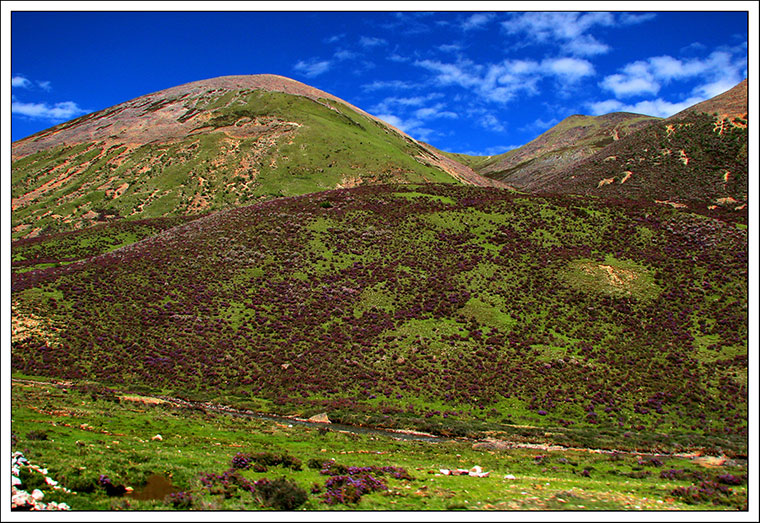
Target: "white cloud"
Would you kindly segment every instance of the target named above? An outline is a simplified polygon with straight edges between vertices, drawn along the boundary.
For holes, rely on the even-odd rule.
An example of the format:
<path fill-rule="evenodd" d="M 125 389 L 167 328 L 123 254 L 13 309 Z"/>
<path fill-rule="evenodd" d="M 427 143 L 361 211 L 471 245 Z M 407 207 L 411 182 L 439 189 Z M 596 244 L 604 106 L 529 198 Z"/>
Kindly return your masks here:
<path fill-rule="evenodd" d="M 731 51 L 725 50 L 714 51 L 706 57 L 683 60 L 667 55 L 652 57 L 627 64 L 622 68 L 621 72 L 605 77 L 599 85 L 605 89 L 613 92 L 618 99 L 644 94 L 657 94 L 662 86 L 676 80 L 697 79 L 702 82 L 692 90 L 692 94 L 708 99 L 732 87 L 744 78 L 744 72 L 747 64 L 746 55 L 740 47 Z"/>
<path fill-rule="evenodd" d="M 609 99 L 604 101 L 587 103 L 587 107 L 591 110 L 591 114 L 594 115 L 608 114 L 609 113 L 620 111 L 624 104 L 617 100 Z"/>
<path fill-rule="evenodd" d="M 628 112 L 665 118 L 677 113 L 703 100 L 702 98 L 696 97 L 691 97 L 680 102 L 669 102 L 661 98 L 640 101 L 634 104 L 625 104 L 617 100 L 607 100 L 599 102 L 594 102 L 587 104 L 593 115 L 606 114 L 612 112 Z"/>
<path fill-rule="evenodd" d="M 399 63 L 402 63 L 410 61 L 410 58 L 397 54 L 399 53 L 395 53 L 387 56 L 388 60 Z"/>
<path fill-rule="evenodd" d="M 486 100 L 497 102 L 508 102 L 521 92 L 534 94 L 538 92 L 537 85 L 538 81 L 545 77 L 555 77 L 566 83 L 572 83 L 584 77 L 595 74 L 591 63 L 583 59 L 563 57 L 543 60 L 539 63 L 531 60 L 506 60 L 497 64 L 480 65 L 468 60 L 461 60 L 455 63 L 448 63 L 432 60 L 418 61 L 414 64 L 436 74 L 435 80 L 442 85 L 456 85 L 474 91 Z"/>
<path fill-rule="evenodd" d="M 31 89 L 37 87 L 46 91 L 51 91 L 51 81 L 38 81 L 40 80 L 34 82 L 25 77 L 21 75 L 12 76 L 11 83 L 12 88 L 18 88 Z"/>
<path fill-rule="evenodd" d="M 469 17 L 462 23 L 461 28 L 466 31 L 468 30 L 480 28 L 482 27 L 495 17 L 495 13 L 475 13 Z"/>
<path fill-rule="evenodd" d="M 481 119 L 478 122 L 481 126 L 488 130 L 496 132 L 504 132 L 506 129 L 500 120 L 492 114 L 488 113 L 483 115 Z"/>
<path fill-rule="evenodd" d="M 307 77 L 312 78 L 324 73 L 329 70 L 332 64 L 329 60 L 323 60 L 321 61 L 309 61 L 311 62 L 300 61 L 295 64 L 294 70 L 302 74 Z"/>
<path fill-rule="evenodd" d="M 377 80 L 369 84 L 365 84 L 361 86 L 362 90 L 367 91 L 373 91 L 383 89 L 399 89 L 397 90 L 411 89 L 417 87 L 417 84 L 400 80 L 396 80 L 384 81 Z"/>
<path fill-rule="evenodd" d="M 531 131 L 529 132 L 538 131 L 543 131 L 552 127 L 556 125 L 560 121 L 556 118 L 552 118 L 545 122 L 542 118 L 538 118 L 533 122 L 527 125 L 520 128 L 520 131 Z"/>
<path fill-rule="evenodd" d="M 704 99 L 712 98 L 736 86 L 740 82 L 733 79 L 720 79 L 713 82 L 697 86 L 694 90 L 695 94 Z"/>
<path fill-rule="evenodd" d="M 490 156 L 499 155 L 514 149 L 521 147 L 521 145 L 500 145 L 488 147 L 481 151 L 472 151 L 472 150 L 461 153 L 463 154 L 473 156 Z"/>
<path fill-rule="evenodd" d="M 403 130 L 404 123 L 402 119 L 394 115 L 390 114 L 376 114 L 375 116 L 380 119 L 392 125 L 393 126 Z"/>
<path fill-rule="evenodd" d="M 373 37 L 362 36 L 359 41 L 359 44 L 363 47 L 373 47 L 387 44 L 387 40 L 381 38 Z"/>
<path fill-rule="evenodd" d="M 585 76 L 589 76 L 594 74 L 594 69 L 592 64 L 586 60 L 574 58 L 561 58 L 557 59 L 546 59 L 542 61 L 542 67 L 550 73 L 571 81 L 576 80 Z"/>
<path fill-rule="evenodd" d="M 392 21 L 387 23 L 381 24 L 382 28 L 394 34 L 416 35 L 432 31 L 434 27 L 426 23 L 426 19 L 435 14 L 429 11 L 425 12 L 395 12 Z"/>
<path fill-rule="evenodd" d="M 610 27 L 640 23 L 652 18 L 653 14 L 634 15 L 627 13 L 593 12 L 580 13 L 576 12 L 526 12 L 518 14 L 514 14 L 502 23 L 502 27 L 508 34 L 522 36 L 524 41 L 545 44 L 552 44 L 560 46 L 564 52 L 577 56 L 592 56 L 609 52 L 611 48 L 589 33 L 594 27 Z"/>
<path fill-rule="evenodd" d="M 437 82 L 442 85 L 457 85 L 469 90 L 473 89 L 481 96 L 489 101 L 505 102 L 511 100 L 519 90 L 531 90 L 533 86 L 530 81 L 523 81 L 520 71 L 512 70 L 509 62 L 486 66 L 479 65 L 467 60 L 456 63 L 446 63 L 431 60 L 415 61 L 416 65 L 435 73 Z M 526 66 L 522 61 L 518 65 Z"/>
<path fill-rule="evenodd" d="M 655 82 L 650 76 L 644 77 L 627 76 L 620 74 L 606 76 L 600 85 L 605 89 L 611 91 L 619 98 L 638 95 L 643 93 L 658 94 L 660 87 L 659 83 Z"/>
<path fill-rule="evenodd" d="M 338 60 L 345 60 L 357 57 L 358 56 L 356 52 L 341 49 L 341 50 L 336 51 L 333 55 L 334 58 Z"/>
<path fill-rule="evenodd" d="M 446 104 L 440 103 L 430 107 L 425 107 L 418 109 L 414 112 L 415 117 L 421 120 L 424 120 L 436 118 L 443 118 L 454 119 L 458 118 L 458 114 L 454 112 L 443 110 Z"/>
<path fill-rule="evenodd" d="M 388 114 L 397 114 L 400 112 L 404 113 L 416 107 L 421 107 L 430 101 L 443 96 L 441 93 L 434 92 L 423 96 L 405 97 L 387 97 L 377 104 L 370 108 L 370 112 L 373 114 L 383 113 Z M 439 111 L 443 108 L 443 104 L 438 104 L 434 107 Z"/>
<path fill-rule="evenodd" d="M 439 61 L 429 60 L 423 60 L 421 61 L 416 61 L 415 64 L 431 71 L 437 73 L 436 80 L 443 85 L 450 85 L 452 84 L 467 88 L 475 87 L 483 81 L 477 76 L 467 70 L 475 70 L 475 64 L 469 61 L 457 64 L 445 63 Z"/>
<path fill-rule="evenodd" d="M 15 87 L 24 88 L 29 88 L 33 85 L 31 81 L 24 77 L 20 76 L 14 76 L 11 81 L 12 87 L 17 88 Z"/>
<path fill-rule="evenodd" d="M 642 23 L 652 19 L 656 17 L 656 13 L 621 13 L 619 17 L 620 23 L 624 25 L 630 25 Z"/>
<path fill-rule="evenodd" d="M 563 47 L 572 54 L 578 56 L 592 56 L 606 53 L 610 51 L 610 46 L 599 41 L 594 37 L 590 35 L 582 35 L 570 41 Z"/>
<path fill-rule="evenodd" d="M 325 43 L 334 43 L 345 37 L 345 33 L 341 33 L 341 34 L 334 35 L 327 38 L 323 40 Z"/>
<path fill-rule="evenodd" d="M 441 93 L 434 92 L 423 96 L 405 97 L 387 97 L 381 102 L 370 108 L 370 113 L 398 128 L 416 138 L 427 141 L 433 136 L 441 134 L 425 126 L 427 121 L 441 118 L 454 119 L 460 117 L 456 112 L 446 110 L 444 103 L 427 104 L 432 100 L 443 97 Z"/>
<path fill-rule="evenodd" d="M 502 26 L 509 34 L 523 34 L 538 41 L 557 40 L 571 40 L 583 34 L 594 25 L 610 26 L 614 24 L 614 17 L 613 13 L 593 12 L 589 13 L 567 12 L 527 12 L 516 14 L 502 22 Z"/>
<path fill-rule="evenodd" d="M 455 43 L 451 43 L 449 44 L 443 44 L 439 46 L 438 47 L 439 50 L 443 52 L 456 52 L 460 51 L 464 48 L 461 44 Z"/>
<path fill-rule="evenodd" d="M 52 106 L 46 103 L 25 103 L 13 98 L 11 108 L 12 114 L 25 116 L 30 118 L 65 121 L 86 113 L 90 111 L 80 108 L 75 102 L 69 101 L 56 103 Z"/>

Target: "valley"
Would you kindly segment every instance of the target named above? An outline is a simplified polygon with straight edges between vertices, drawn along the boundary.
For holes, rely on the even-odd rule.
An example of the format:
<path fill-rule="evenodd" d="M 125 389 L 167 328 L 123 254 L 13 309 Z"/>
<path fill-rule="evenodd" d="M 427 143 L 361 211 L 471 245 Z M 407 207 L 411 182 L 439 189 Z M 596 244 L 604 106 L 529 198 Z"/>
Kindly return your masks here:
<path fill-rule="evenodd" d="M 282 76 L 258 75 L 217 78 L 178 86 L 80 117 L 12 144 L 11 338 L 13 451 L 44 467 L 67 489 L 44 496 L 79 510 L 161 509 L 548 510 L 743 510 L 746 505 L 749 416 L 748 160 L 746 91 L 733 90 L 699 109 L 663 119 L 628 113 L 570 117 L 521 148 L 485 158 L 449 153 L 419 141 L 341 99 Z M 172 483 L 175 495 L 146 500 L 129 493 L 147 488 L 153 475 Z M 22 485 L 31 489 L 42 481 L 23 466 Z M 422 434 L 423 441 L 394 439 L 393 433 Z M 331 423 L 300 424 L 311 418 Z"/>

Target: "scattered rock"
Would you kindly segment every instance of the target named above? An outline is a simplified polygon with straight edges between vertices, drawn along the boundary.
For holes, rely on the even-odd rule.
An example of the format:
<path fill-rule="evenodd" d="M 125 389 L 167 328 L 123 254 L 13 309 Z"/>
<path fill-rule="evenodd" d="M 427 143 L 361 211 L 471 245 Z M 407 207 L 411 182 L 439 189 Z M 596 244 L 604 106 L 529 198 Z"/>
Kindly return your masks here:
<path fill-rule="evenodd" d="M 481 467 L 479 466 L 474 466 L 474 467 L 470 469 L 468 474 L 469 476 L 478 477 L 486 477 L 490 475 L 490 472 L 483 472 Z"/>
<path fill-rule="evenodd" d="M 150 439 L 153 440 L 162 441 L 163 439 L 161 435 L 159 434 L 158 434 L 154 436 Z"/>
<path fill-rule="evenodd" d="M 692 459 L 693 462 L 707 468 L 719 467 L 724 465 L 727 458 L 724 456 L 719 457 L 711 456 L 700 456 Z"/>
<path fill-rule="evenodd" d="M 439 472 L 443 475 L 451 475 L 455 476 L 466 475 L 474 477 L 486 477 L 490 475 L 490 472 L 483 472 L 481 466 L 475 466 L 470 469 L 457 469 L 453 470 L 447 469 L 439 469 Z"/>
<path fill-rule="evenodd" d="M 327 413 L 320 413 L 308 418 L 308 420 L 307 421 L 315 423 L 321 423 L 330 424 L 331 422 L 328 417 Z"/>
<path fill-rule="evenodd" d="M 473 450 L 500 451 L 505 450 L 512 448 L 512 446 L 509 442 L 489 439 L 484 441 L 475 443 L 471 446 Z"/>

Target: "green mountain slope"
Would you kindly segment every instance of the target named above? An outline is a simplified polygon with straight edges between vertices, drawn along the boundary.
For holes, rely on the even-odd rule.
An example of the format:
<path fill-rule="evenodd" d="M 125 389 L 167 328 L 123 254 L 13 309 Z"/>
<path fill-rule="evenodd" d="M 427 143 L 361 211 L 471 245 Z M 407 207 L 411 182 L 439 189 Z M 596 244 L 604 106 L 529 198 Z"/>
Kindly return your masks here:
<path fill-rule="evenodd" d="M 161 91 L 73 120 L 12 144 L 12 222 L 14 238 L 86 227 L 109 218 L 146 218 L 203 212 L 278 197 L 377 182 L 459 182 L 480 185 L 498 185 L 428 148 L 389 125 L 331 95 L 289 79 L 272 75 L 256 75 L 205 80 Z"/>
<path fill-rule="evenodd" d="M 666 433 L 669 445 L 713 444 L 740 450 L 747 440 L 747 234 L 744 228 L 663 206 L 574 196 L 537 197 L 495 189 L 436 184 L 415 186 L 406 184 L 360 187 L 277 200 L 211 214 L 125 247 L 68 265 L 14 273 L 12 280 L 13 321 L 12 366 L 15 373 L 62 378 L 88 379 L 115 386 L 219 402 L 266 411 L 309 415 L 327 411 L 331 420 L 450 433 L 471 423 L 526 425 L 557 433 L 598 434 L 622 442 L 633 431 L 640 442 Z M 107 236 L 116 223 L 102 227 Z M 68 246 L 60 254 L 73 257 Z"/>

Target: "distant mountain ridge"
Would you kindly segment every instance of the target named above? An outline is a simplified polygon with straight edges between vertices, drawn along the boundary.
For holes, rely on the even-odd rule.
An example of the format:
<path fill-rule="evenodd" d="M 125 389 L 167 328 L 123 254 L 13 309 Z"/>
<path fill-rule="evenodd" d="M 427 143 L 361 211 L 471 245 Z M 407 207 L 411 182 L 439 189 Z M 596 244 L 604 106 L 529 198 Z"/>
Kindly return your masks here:
<path fill-rule="evenodd" d="M 732 219 L 746 219 L 748 183 L 747 127 L 748 123 L 748 84 L 746 78 L 730 90 L 688 108 L 666 119 L 628 113 L 614 113 L 598 116 L 572 115 L 524 146 L 496 156 L 473 156 L 449 154 L 455 159 L 470 166 L 483 175 L 495 178 L 523 191 L 547 193 L 571 193 L 648 200 Z"/>
<path fill-rule="evenodd" d="M 747 84 L 746 80 L 730 90 L 704 102 L 699 103 L 664 120 L 656 121 L 605 147 L 592 155 L 538 180 L 532 187 L 537 191 L 569 193 L 641 199 L 718 215 L 726 211 L 746 217 L 748 198 L 748 183 Z"/>
<path fill-rule="evenodd" d="M 556 172 L 571 164 L 589 156 L 605 146 L 658 119 L 654 117 L 630 113 L 612 113 L 599 116 L 571 115 L 526 145 L 494 157 L 479 165 L 478 170 L 481 174 L 506 182 L 518 189 L 529 190 L 540 184 L 542 179 L 550 177 Z"/>

